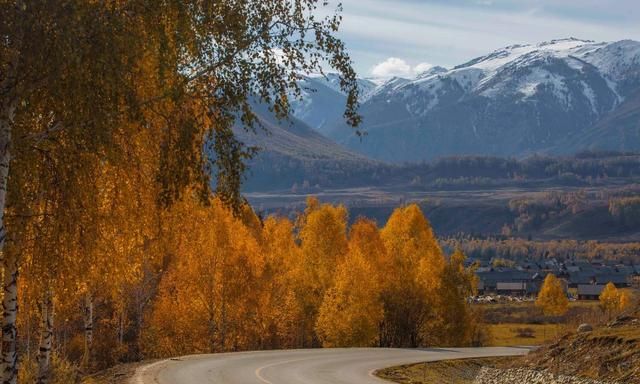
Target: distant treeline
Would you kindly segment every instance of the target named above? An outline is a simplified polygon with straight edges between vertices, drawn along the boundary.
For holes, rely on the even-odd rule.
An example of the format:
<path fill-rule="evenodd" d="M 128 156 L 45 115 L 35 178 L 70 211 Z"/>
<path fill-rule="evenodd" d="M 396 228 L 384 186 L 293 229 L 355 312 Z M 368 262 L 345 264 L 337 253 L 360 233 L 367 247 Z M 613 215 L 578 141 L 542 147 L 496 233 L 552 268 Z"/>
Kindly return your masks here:
<path fill-rule="evenodd" d="M 470 183 L 477 180 L 484 182 L 488 179 L 536 180 L 553 178 L 568 181 L 576 181 L 615 177 L 640 177 L 640 153 L 602 152 L 595 152 L 589 151 L 579 153 L 570 157 L 555 157 L 536 155 L 522 159 L 481 156 L 463 156 L 442 158 L 432 163 L 404 165 L 407 170 L 415 172 L 416 176 L 422 176 L 427 180 L 469 178 Z"/>
<path fill-rule="evenodd" d="M 492 187 L 507 184 L 514 184 L 532 182 L 551 182 L 561 185 L 585 185 L 606 183 L 609 178 L 640 179 L 640 153 L 585 151 L 572 156 L 558 157 L 535 155 L 522 159 L 487 156 L 460 156 L 443 158 L 427 163 L 408 163 L 396 165 L 365 161 L 324 160 L 310 161 L 268 153 L 259 154 L 253 161 L 245 186 L 247 190 L 269 190 L 294 188 L 299 192 L 313 192 L 313 190 L 299 190 L 301 184 L 316 189 L 370 185 L 401 184 L 430 189 L 451 189 L 469 187 Z"/>
<path fill-rule="evenodd" d="M 532 241 L 516 238 L 498 237 L 476 238 L 469 236 L 443 238 L 440 242 L 446 253 L 457 248 L 471 258 L 487 260 L 494 258 L 499 258 L 511 260 L 540 260 L 554 258 L 561 260 L 586 259 L 596 259 L 615 260 L 626 263 L 640 263 L 640 242 L 630 243 L 609 243 L 594 241 L 561 240 L 547 241 Z"/>

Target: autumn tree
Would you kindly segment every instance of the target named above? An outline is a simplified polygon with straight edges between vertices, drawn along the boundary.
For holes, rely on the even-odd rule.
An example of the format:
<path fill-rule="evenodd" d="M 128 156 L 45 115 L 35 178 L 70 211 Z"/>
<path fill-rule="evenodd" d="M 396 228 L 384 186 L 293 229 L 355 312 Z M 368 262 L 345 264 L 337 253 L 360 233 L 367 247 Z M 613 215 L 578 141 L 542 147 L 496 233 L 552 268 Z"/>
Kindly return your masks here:
<path fill-rule="evenodd" d="M 386 271 L 390 270 L 391 266 L 391 260 L 381 236 L 380 231 L 375 221 L 360 217 L 351 226 L 349 230 L 348 246 L 350 251 L 358 251 L 365 255 L 370 262 L 374 265 L 377 272 L 376 274 L 379 278 L 381 282 L 386 278 Z"/>
<path fill-rule="evenodd" d="M 347 251 L 347 212 L 344 206 L 335 206 L 328 204 L 321 204 L 314 198 L 310 198 L 307 203 L 307 207 L 302 217 L 298 219 L 299 233 L 299 238 L 301 245 L 301 266 L 298 276 L 297 293 L 304 311 L 304 331 L 303 346 L 311 346 L 314 342 L 314 327 L 317 320 L 318 313 L 326 292 L 333 284 L 335 276 L 336 266 L 341 263 Z"/>
<path fill-rule="evenodd" d="M 348 253 L 338 267 L 336 273 L 334 286 L 325 293 L 315 328 L 321 343 L 326 347 L 355 346 L 373 346 L 379 343 L 379 330 L 382 320 L 383 312 L 381 296 L 381 289 L 384 270 L 380 268 L 386 264 L 386 252 L 377 227 L 375 223 L 366 219 L 358 219 L 352 226 L 349 233 Z"/>
<path fill-rule="evenodd" d="M 337 268 L 334 286 L 327 290 L 320 308 L 317 322 L 315 327 L 320 341 L 324 347 L 344 347 L 349 346 L 356 347 L 375 346 L 378 341 L 379 326 L 383 314 L 378 281 L 374 267 L 368 259 L 368 255 L 363 254 L 361 250 L 355 249 L 350 251 Z"/>
<path fill-rule="evenodd" d="M 457 249 L 450 257 L 443 270 L 437 296 L 438 300 L 437 323 L 438 332 L 434 338 L 438 345 L 451 346 L 471 345 L 474 334 L 477 318 L 468 300 L 476 291 L 477 279 L 473 268 L 465 268 L 465 255 Z"/>
<path fill-rule="evenodd" d="M 204 170 L 216 170 L 216 189 L 220 198 L 236 208 L 240 206 L 239 185 L 249 151 L 236 139 L 231 129 L 237 116 L 249 130 L 256 121 L 250 98 L 269 105 L 280 118 L 288 114 L 290 94 L 301 95 L 298 83 L 301 72 L 321 72 L 325 63 L 341 72 L 341 88 L 348 93 L 345 117 L 354 126 L 359 119 L 354 110 L 357 100 L 357 84 L 343 43 L 334 36 L 341 19 L 336 15 L 321 19 L 316 17 L 319 2 L 315 0 L 204 3 L 177 1 L 161 2 L 150 8 L 144 1 L 110 2 L 12 0 L 0 7 L 0 163 L 0 251 L 6 239 L 4 219 L 7 185 L 12 158 L 31 155 L 13 150 L 14 140 L 25 137 L 37 144 L 48 139 L 55 143 L 55 136 L 63 130 L 71 142 L 83 144 L 82 153 L 118 155 L 113 130 L 126 121 L 133 120 L 146 129 L 158 129 L 155 133 L 163 142 L 157 178 L 163 190 L 158 199 L 166 203 L 178 199 L 186 187 L 195 183 L 201 186 L 201 196 L 206 199 L 209 180 Z M 4 275 L 2 378 L 3 383 L 15 383 L 17 367 L 16 297 L 21 253 L 2 256 Z M 144 113 L 149 111 L 165 116 L 168 124 L 149 125 Z M 24 148 L 38 152 L 38 144 Z M 211 145 L 206 155 L 202 150 L 205 145 Z M 38 132 L 30 129 L 34 126 L 43 126 Z M 167 102 L 175 108 L 167 110 Z"/>
<path fill-rule="evenodd" d="M 303 316 L 302 309 L 294 291 L 296 277 L 301 267 L 301 254 L 293 233 L 294 227 L 292 222 L 286 218 L 268 217 L 264 222 L 262 230 L 262 250 L 265 260 L 264 270 L 260 278 L 260 285 L 258 295 L 259 302 L 257 307 L 256 324 L 255 336 L 261 349 L 292 348 L 299 346 L 302 336 L 301 327 Z"/>
<path fill-rule="evenodd" d="M 157 356 L 226 351 L 256 347 L 255 342 L 246 330 L 252 328 L 259 303 L 259 295 L 256 288 L 265 265 L 264 259 L 257 242 L 247 227 L 216 199 L 202 207 L 194 195 L 188 200 L 176 206 L 172 214 L 173 225 L 179 222 L 184 231 L 173 234 L 173 260 L 160 285 L 159 296 L 150 315 L 149 327 L 145 336 L 146 352 L 151 356 Z"/>
<path fill-rule="evenodd" d="M 550 316 L 559 316 L 563 315 L 567 312 L 569 303 L 561 281 L 553 274 L 548 274 L 545 279 L 536 299 L 535 305 L 540 308 L 541 308 L 544 314 Z"/>
<path fill-rule="evenodd" d="M 430 225 L 416 204 L 395 209 L 382 231 L 381 235 L 388 254 L 391 259 L 392 270 L 388 272 L 388 278 L 382 289 L 382 297 L 384 308 L 384 317 L 381 344 L 387 346 L 417 346 L 427 339 L 425 326 L 428 320 L 435 315 L 436 293 L 440 283 L 440 278 L 445 262 L 442 252 L 436 240 Z"/>
<path fill-rule="evenodd" d="M 632 294 L 632 293 L 627 290 L 623 290 L 620 294 L 619 303 L 619 310 L 622 312 L 632 308 L 634 304 L 634 298 Z"/>
<path fill-rule="evenodd" d="M 616 312 L 620 307 L 620 293 L 613 283 L 609 281 L 605 286 L 603 290 L 599 296 L 600 307 L 603 312 L 610 318 L 612 314 Z"/>

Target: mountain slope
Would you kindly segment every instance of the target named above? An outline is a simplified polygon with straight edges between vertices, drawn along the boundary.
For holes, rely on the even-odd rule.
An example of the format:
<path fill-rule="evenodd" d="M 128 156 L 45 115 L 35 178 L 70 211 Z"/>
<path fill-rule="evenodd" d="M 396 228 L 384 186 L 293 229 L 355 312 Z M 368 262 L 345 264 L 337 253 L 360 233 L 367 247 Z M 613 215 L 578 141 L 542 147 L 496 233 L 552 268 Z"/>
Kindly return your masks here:
<path fill-rule="evenodd" d="M 396 162 L 427 160 L 443 156 L 473 154 L 508 156 L 522 156 L 533 153 L 566 153 L 588 148 L 640 149 L 640 142 L 633 124 L 639 106 L 635 97 L 640 90 L 640 43 L 628 40 L 611 43 L 598 43 L 571 38 L 530 45 L 514 45 L 493 52 L 446 71 L 440 70 L 424 74 L 414 79 L 393 79 L 373 90 L 360 109 L 364 120 L 362 128 L 369 134 L 362 142 L 344 127 L 344 123 L 336 120 L 328 127 L 324 122 L 322 132 L 347 147 L 377 159 Z"/>
<path fill-rule="evenodd" d="M 346 95 L 340 88 L 339 77 L 335 74 L 330 73 L 325 76 L 308 76 L 299 82 L 302 89 L 302 100 L 294 99 L 292 101 L 293 117 L 297 118 L 323 134 L 327 134 L 327 124 L 342 120 L 346 105 L 347 99 Z M 360 102 L 365 101 L 376 87 L 376 84 L 369 80 L 365 79 L 358 79 L 360 94 Z"/>
<path fill-rule="evenodd" d="M 320 134 L 298 119 L 292 118 L 288 121 L 280 121 L 264 107 L 256 105 L 255 110 L 263 127 L 256 127 L 256 132 L 249 132 L 237 125 L 234 130 L 239 140 L 248 145 L 259 147 L 259 152 L 251 162 L 247 181 L 245 185 L 245 190 L 268 190 L 290 188 L 295 184 L 309 188 L 317 186 L 338 186 L 345 182 L 356 182 L 370 176 L 372 171 L 385 165 L 344 148 Z"/>
<path fill-rule="evenodd" d="M 624 151 L 632 151 L 640 148 L 640 91 L 638 93 L 627 98 L 621 105 L 583 133 L 580 137 L 575 140 L 566 142 L 561 144 L 568 152 L 586 149 Z"/>

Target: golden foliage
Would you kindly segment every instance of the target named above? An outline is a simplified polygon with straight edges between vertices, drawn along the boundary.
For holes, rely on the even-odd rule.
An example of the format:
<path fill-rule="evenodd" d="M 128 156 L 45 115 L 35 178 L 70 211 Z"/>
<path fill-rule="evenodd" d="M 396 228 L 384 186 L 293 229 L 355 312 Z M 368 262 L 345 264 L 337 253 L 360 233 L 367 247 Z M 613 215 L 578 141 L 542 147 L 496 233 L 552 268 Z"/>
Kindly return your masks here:
<path fill-rule="evenodd" d="M 621 307 L 620 302 L 621 297 L 620 293 L 613 283 L 609 281 L 606 285 L 599 297 L 600 307 L 609 317 Z"/>
<path fill-rule="evenodd" d="M 325 293 L 315 328 L 321 343 L 326 347 L 363 346 L 373 346 L 379 343 L 379 330 L 383 314 L 381 291 L 385 271 L 387 253 L 375 223 L 369 220 L 360 218 L 352 225 L 349 235 L 348 251 L 346 256 L 337 268 L 334 285 Z"/>
<path fill-rule="evenodd" d="M 68 359 L 80 362 L 89 353 L 95 369 L 123 360 L 212 352 L 299 347 L 470 345 L 473 341 L 477 317 L 465 300 L 474 291 L 475 277 L 473 270 L 464 267 L 465 256 L 458 251 L 446 260 L 428 223 L 417 206 L 399 207 L 381 231 L 373 221 L 361 218 L 348 227 L 346 207 L 320 203 L 313 198 L 295 224 L 285 218 L 271 216 L 262 220 L 246 205 L 238 216 L 213 195 L 204 203 L 195 189 L 167 209 L 161 209 L 152 198 L 154 191 L 139 187 L 151 174 L 126 175 L 106 164 L 93 168 L 102 175 L 98 183 L 103 191 L 95 201 L 97 212 L 104 212 L 91 224 L 99 227 L 91 246 L 73 252 L 89 252 L 90 265 L 76 265 L 71 257 L 68 264 L 49 271 L 68 271 L 66 282 L 54 286 L 57 319 L 55 327 L 70 336 L 60 342 L 66 349 Z M 19 324 L 37 335 L 38 304 L 43 283 L 38 280 L 47 259 L 29 257 L 21 285 L 24 310 Z M 88 352 L 83 326 L 84 317 L 77 307 L 89 294 L 95 304 L 94 340 Z M 79 232 L 71 231 L 68 239 L 78 239 Z"/>
<path fill-rule="evenodd" d="M 622 312 L 632 308 L 634 304 L 634 299 L 633 295 L 630 291 L 626 290 L 625 290 L 620 293 L 619 304 L 619 310 Z"/>
<path fill-rule="evenodd" d="M 311 346 L 317 344 L 313 329 L 317 320 L 318 313 L 326 292 L 333 284 L 337 265 L 341 262 L 347 250 L 347 212 L 344 206 L 334 206 L 327 204 L 319 204 L 315 199 L 310 199 L 304 215 L 298 219 L 299 233 L 299 240 L 301 244 L 301 264 L 297 276 L 296 292 L 304 313 L 303 320 L 303 331 L 305 335 L 302 346 Z"/>
<path fill-rule="evenodd" d="M 83 369 L 96 369 L 119 361 L 141 359 L 145 350 L 157 354 L 175 352 L 166 340 L 170 336 L 186 339 L 194 350 L 257 348 L 291 344 L 292 324 L 299 320 L 300 291 L 293 290 L 299 256 L 279 249 L 266 257 L 267 237 L 261 222 L 239 194 L 246 160 L 254 152 L 238 140 L 232 128 L 239 120 L 248 131 L 256 127 L 253 101 L 268 105 L 281 119 L 289 115 L 291 95 L 300 96 L 299 74 L 322 71 L 326 63 L 340 72 L 340 86 L 347 96 L 345 117 L 349 126 L 358 126 L 356 76 L 343 43 L 335 36 L 342 19 L 336 14 L 317 18 L 316 9 L 329 5 L 316 0 L 237 2 L 166 1 L 149 5 L 149 1 L 9 1 L 0 6 L 0 96 L 0 259 L 3 269 L 2 382 L 15 383 L 18 370 L 18 354 L 25 353 L 24 360 L 51 361 L 51 348 L 36 348 L 39 339 L 49 346 L 52 333 L 69 360 L 83 361 Z M 346 246 L 345 240 L 325 262 L 306 247 L 304 261 L 321 263 L 314 284 L 324 291 Z M 37 382 L 51 380 L 46 363 L 38 367 Z M 39 321 L 52 314 L 41 303 L 54 301 L 56 321 Z M 161 330 L 146 339 L 150 329 Z M 181 331 L 175 324 L 195 329 Z M 276 255 L 292 256 L 282 262 Z"/>
<path fill-rule="evenodd" d="M 438 318 L 440 322 L 436 328 L 438 332 L 435 338 L 436 344 L 448 346 L 471 345 L 474 340 L 478 317 L 466 300 L 473 295 L 477 285 L 477 278 L 473 269 L 467 269 L 464 265 L 466 257 L 461 251 L 456 250 L 450 257 L 442 273 L 441 280 L 441 285 L 437 295 L 439 311 Z"/>
<path fill-rule="evenodd" d="M 548 274 L 545 279 L 543 284 L 538 294 L 535 304 L 542 309 L 545 315 L 556 316 L 561 316 L 567 312 L 569 303 L 561 281 L 553 274 Z"/>
<path fill-rule="evenodd" d="M 385 271 L 388 278 L 383 284 L 384 318 L 381 335 L 382 344 L 397 347 L 424 345 L 434 340 L 428 326 L 435 320 L 437 303 L 437 291 L 441 281 L 440 279 L 445 263 L 444 257 L 428 222 L 416 204 L 395 209 L 382 231 L 381 235 L 390 259 L 390 270 Z"/>
<path fill-rule="evenodd" d="M 355 347 L 376 346 L 379 329 L 383 314 L 378 281 L 375 269 L 361 250 L 355 249 L 349 252 L 347 256 L 339 265 L 336 272 L 335 285 L 326 292 L 319 313 L 316 329 L 319 339 L 324 347 Z"/>

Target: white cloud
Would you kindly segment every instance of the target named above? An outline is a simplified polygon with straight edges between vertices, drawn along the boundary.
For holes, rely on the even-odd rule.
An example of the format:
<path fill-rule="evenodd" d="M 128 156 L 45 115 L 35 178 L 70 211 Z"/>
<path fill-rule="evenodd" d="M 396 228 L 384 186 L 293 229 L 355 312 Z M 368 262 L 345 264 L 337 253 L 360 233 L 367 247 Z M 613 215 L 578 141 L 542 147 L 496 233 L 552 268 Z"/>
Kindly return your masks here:
<path fill-rule="evenodd" d="M 395 76 L 406 77 L 411 75 L 411 66 L 407 62 L 402 59 L 391 57 L 384 61 L 374 66 L 371 72 L 374 76 L 385 77 Z"/>
<path fill-rule="evenodd" d="M 390 57 L 385 60 L 377 64 L 372 68 L 371 73 L 373 76 L 380 77 L 391 77 L 395 76 L 409 78 L 407 77 L 412 77 L 433 67 L 432 64 L 425 62 L 420 63 L 415 66 L 411 65 L 404 60 L 396 57 Z"/>

